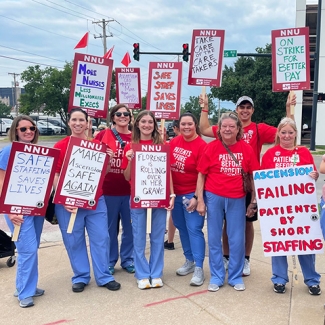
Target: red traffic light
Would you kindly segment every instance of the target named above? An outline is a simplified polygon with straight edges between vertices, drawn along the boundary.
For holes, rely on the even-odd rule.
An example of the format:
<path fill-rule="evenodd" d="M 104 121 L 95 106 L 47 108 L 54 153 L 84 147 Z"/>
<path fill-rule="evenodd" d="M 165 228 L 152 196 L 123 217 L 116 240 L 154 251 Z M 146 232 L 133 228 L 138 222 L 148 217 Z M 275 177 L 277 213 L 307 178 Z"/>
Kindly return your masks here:
<path fill-rule="evenodd" d="M 183 49 L 188 49 L 188 43 L 184 43 L 186 44 L 183 44 Z"/>
<path fill-rule="evenodd" d="M 139 47 L 139 43 L 134 43 L 133 46 L 134 48 L 138 48 Z"/>

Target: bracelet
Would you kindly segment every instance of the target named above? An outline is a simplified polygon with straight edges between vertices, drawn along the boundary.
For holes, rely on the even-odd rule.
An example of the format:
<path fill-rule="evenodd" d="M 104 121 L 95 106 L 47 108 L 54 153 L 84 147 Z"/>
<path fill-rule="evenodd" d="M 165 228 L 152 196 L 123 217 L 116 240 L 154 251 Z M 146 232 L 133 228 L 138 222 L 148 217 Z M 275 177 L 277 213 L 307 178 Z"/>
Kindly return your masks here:
<path fill-rule="evenodd" d="M 201 112 L 205 112 L 208 113 L 209 111 L 205 109 L 202 109 Z"/>
<path fill-rule="evenodd" d="M 176 198 L 176 194 L 172 193 L 174 194 L 170 194 L 170 198 Z"/>
<path fill-rule="evenodd" d="M 197 200 L 198 200 L 198 197 L 195 195 L 193 195 L 193 198 Z"/>

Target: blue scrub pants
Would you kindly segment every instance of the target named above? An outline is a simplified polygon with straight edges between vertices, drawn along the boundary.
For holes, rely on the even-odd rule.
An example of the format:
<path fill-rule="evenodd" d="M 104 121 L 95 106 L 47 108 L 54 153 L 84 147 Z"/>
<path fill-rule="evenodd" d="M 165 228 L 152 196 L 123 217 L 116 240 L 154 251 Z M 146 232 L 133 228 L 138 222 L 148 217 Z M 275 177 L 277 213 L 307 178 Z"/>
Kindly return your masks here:
<path fill-rule="evenodd" d="M 202 229 L 204 225 L 204 221 L 205 217 L 200 216 L 196 209 L 194 212 L 190 213 L 187 211 L 182 202 L 183 196 L 189 199 L 193 198 L 194 192 L 185 195 L 178 195 L 176 196 L 174 208 L 172 212 L 172 216 L 173 222 L 175 226 L 179 231 L 181 241 L 184 255 L 186 259 L 191 261 L 195 261 L 197 267 L 203 267 L 203 264 L 205 256 L 205 240 L 204 235 Z"/>
<path fill-rule="evenodd" d="M 322 231 L 323 237 L 325 240 L 325 208 L 324 204 L 325 206 L 325 202 L 323 198 L 324 197 L 321 197 L 320 204 L 321 212 L 321 216 L 320 223 Z M 324 205 L 324 210 L 323 208 Z"/>
<path fill-rule="evenodd" d="M 131 222 L 130 209 L 129 203 L 130 197 L 129 195 L 125 196 L 104 196 L 107 208 L 108 222 L 108 229 L 110 240 L 109 261 L 109 265 L 114 267 L 117 262 L 119 258 L 118 235 L 118 230 L 117 232 L 119 217 L 120 214 L 123 231 L 121 236 L 120 255 L 121 263 L 121 267 L 124 268 L 128 266 L 133 264 L 133 235 Z"/>
<path fill-rule="evenodd" d="M 18 292 L 18 299 L 22 300 L 26 298 L 31 297 L 35 294 L 38 281 L 38 250 L 40 243 L 40 239 L 44 222 L 44 217 L 34 216 L 24 216 L 24 221 L 21 225 L 20 231 L 18 239 L 15 243 L 18 254 L 17 259 L 16 284 L 16 288 Z M 12 234 L 14 230 L 14 226 L 7 215 L 4 216 Z"/>
<path fill-rule="evenodd" d="M 225 271 L 223 263 L 223 257 L 221 240 L 222 236 L 223 223 L 225 218 L 227 222 L 227 232 L 230 252 L 229 256 L 228 277 L 228 281 L 229 285 L 234 286 L 237 284 L 243 284 L 242 274 L 245 255 L 245 230 L 246 220 L 245 197 L 241 198 L 228 198 L 216 195 L 210 192 L 206 191 L 207 221 L 209 252 L 209 263 L 211 275 L 210 283 L 220 286 L 224 285 L 225 275 Z"/>
<path fill-rule="evenodd" d="M 107 227 L 107 214 L 105 201 L 103 195 L 99 200 L 96 210 L 78 209 L 74 226 L 71 234 L 68 234 L 67 231 L 71 213 L 66 210 L 63 205 L 56 204 L 55 209 L 63 239 L 74 275 L 72 278 L 72 283 L 83 283 L 88 284 L 90 280 L 90 267 L 86 243 L 85 228 L 87 231 L 89 239 L 90 251 L 95 279 L 98 286 L 102 286 L 115 279 L 109 272 L 108 264 L 109 258 L 109 237 Z"/>
<path fill-rule="evenodd" d="M 163 273 L 164 261 L 164 237 L 166 226 L 166 217 L 167 211 L 162 208 L 153 208 L 152 211 L 151 234 L 149 234 L 150 240 L 150 256 L 149 263 L 145 256 L 146 242 L 146 231 L 147 209 L 131 209 L 131 216 L 133 232 L 134 250 L 134 255 L 135 277 L 139 280 L 153 278 L 161 278 Z"/>

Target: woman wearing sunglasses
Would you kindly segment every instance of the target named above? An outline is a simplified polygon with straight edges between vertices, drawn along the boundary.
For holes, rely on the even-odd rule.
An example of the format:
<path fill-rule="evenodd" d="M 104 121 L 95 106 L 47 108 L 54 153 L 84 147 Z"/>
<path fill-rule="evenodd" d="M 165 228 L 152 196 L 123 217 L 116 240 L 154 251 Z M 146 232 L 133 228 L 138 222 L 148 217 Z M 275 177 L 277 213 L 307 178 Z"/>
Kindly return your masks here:
<path fill-rule="evenodd" d="M 18 297 L 20 307 L 24 308 L 33 306 L 34 302 L 33 298 L 44 294 L 44 290 L 37 288 L 38 278 L 38 250 L 40 243 L 40 239 L 43 227 L 44 217 L 36 216 L 23 216 L 14 214 L 4 215 L 11 232 L 14 232 L 14 226 L 21 226 L 18 241 L 15 242 L 18 254 L 17 262 L 16 283 L 16 291 L 14 296 Z M 17 141 L 25 143 L 29 143 L 36 144 L 38 140 L 39 132 L 34 121 L 28 116 L 22 115 L 15 118 L 12 123 L 9 133 L 9 138 L 10 142 Z M 0 188 L 2 188 L 12 144 L 10 144 L 2 149 L 0 153 Z"/>
<path fill-rule="evenodd" d="M 208 291 L 216 291 L 224 284 L 225 276 L 225 269 L 223 263 L 223 259 L 221 239 L 224 219 L 227 221 L 227 231 L 231 253 L 230 255 L 228 273 L 228 284 L 234 287 L 235 290 L 240 291 L 245 290 L 245 287 L 242 276 L 245 254 L 245 216 L 252 217 L 256 210 L 255 192 L 252 192 L 252 200 L 246 211 L 245 202 L 245 198 L 246 194 L 243 187 L 242 169 L 251 175 L 254 170 L 259 169 L 259 164 L 252 148 L 241 139 L 242 135 L 242 126 L 240 121 L 235 113 L 229 113 L 223 115 L 219 121 L 218 126 L 218 138 L 208 144 L 197 168 L 199 172 L 196 192 L 198 199 L 197 211 L 204 217 L 207 207 L 207 219 L 209 254 L 209 263 L 211 276 Z M 205 202 L 203 198 L 203 192 L 205 195 Z"/>
<path fill-rule="evenodd" d="M 68 226 L 71 214 L 75 211 L 75 207 L 58 204 L 55 205 L 55 210 L 62 236 L 70 261 L 71 266 L 74 274 L 72 278 L 72 292 L 82 292 L 87 284 L 90 282 L 90 266 L 87 249 L 85 230 L 87 231 L 94 275 L 97 285 L 113 291 L 120 289 L 120 284 L 114 280 L 113 276 L 109 273 L 109 237 L 107 229 L 107 215 L 104 197 L 100 196 L 97 206 L 95 210 L 91 210 L 79 208 L 76 217 L 72 233 L 67 233 Z M 73 108 L 68 115 L 68 124 L 71 130 L 71 136 L 86 140 L 87 138 L 85 132 L 88 126 L 88 114 L 80 108 Z M 60 149 L 59 161 L 57 165 L 54 181 L 54 189 L 56 187 L 70 139 L 69 135 L 55 144 L 54 148 Z"/>
<path fill-rule="evenodd" d="M 109 266 L 111 274 L 115 274 L 115 265 L 120 257 L 121 267 L 129 273 L 134 273 L 133 248 L 133 238 L 129 203 L 131 190 L 129 182 L 125 180 L 121 166 L 123 155 L 123 149 L 131 140 L 131 133 L 128 128 L 131 120 L 130 111 L 124 104 L 118 104 L 111 109 L 110 116 L 110 120 L 113 124 L 113 128 L 100 132 L 95 139 L 101 141 L 106 133 L 109 132 L 111 137 L 115 139 L 117 149 L 110 161 L 110 168 L 105 178 L 103 186 L 103 192 L 107 208 L 108 222 L 108 228 L 110 239 L 110 257 Z M 123 230 L 120 248 L 118 246 L 118 240 L 119 220 L 121 220 Z"/>
<path fill-rule="evenodd" d="M 146 241 L 146 231 L 147 209 L 139 209 L 131 209 L 131 215 L 134 243 L 134 253 L 135 275 L 139 289 L 159 288 L 163 286 L 162 278 L 164 262 L 164 237 L 166 225 L 166 209 L 160 208 L 152 208 L 152 227 L 150 237 L 150 257 L 148 262 L 145 255 Z M 164 144 L 159 132 L 157 122 L 152 112 L 146 110 L 139 113 L 135 121 L 132 133 L 132 142 L 125 147 L 122 165 L 122 169 L 124 169 L 125 180 L 130 181 L 131 177 L 131 169 L 134 153 L 132 149 L 132 143 L 148 144 Z M 170 204 L 167 210 L 171 210 L 174 205 L 175 194 L 173 192 L 172 179 L 171 182 L 171 191 Z"/>

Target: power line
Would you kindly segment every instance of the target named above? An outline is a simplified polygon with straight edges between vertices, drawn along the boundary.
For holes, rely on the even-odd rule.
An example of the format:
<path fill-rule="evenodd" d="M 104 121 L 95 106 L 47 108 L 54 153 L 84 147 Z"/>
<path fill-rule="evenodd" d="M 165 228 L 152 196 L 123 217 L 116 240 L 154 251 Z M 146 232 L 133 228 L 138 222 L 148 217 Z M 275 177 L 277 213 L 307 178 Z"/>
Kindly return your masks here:
<path fill-rule="evenodd" d="M 60 69 L 64 69 L 65 68 L 56 66 L 43 63 L 39 63 L 26 60 L 20 59 L 15 58 L 1 55 L 0 56 L 1 57 L 8 59 L 24 62 L 35 64 L 37 65 L 41 65 L 45 66 L 52 67 Z"/>

